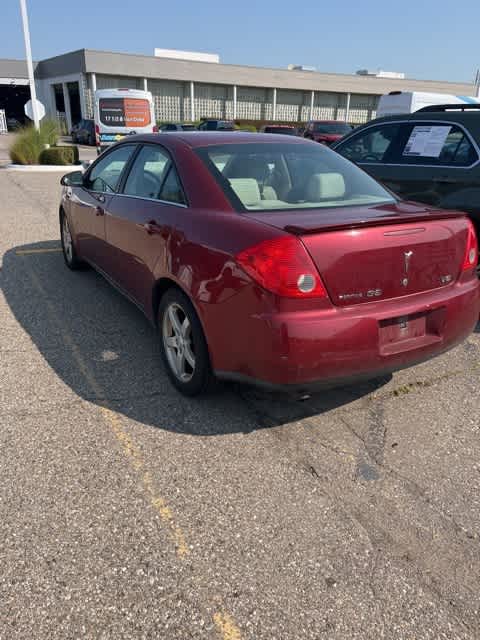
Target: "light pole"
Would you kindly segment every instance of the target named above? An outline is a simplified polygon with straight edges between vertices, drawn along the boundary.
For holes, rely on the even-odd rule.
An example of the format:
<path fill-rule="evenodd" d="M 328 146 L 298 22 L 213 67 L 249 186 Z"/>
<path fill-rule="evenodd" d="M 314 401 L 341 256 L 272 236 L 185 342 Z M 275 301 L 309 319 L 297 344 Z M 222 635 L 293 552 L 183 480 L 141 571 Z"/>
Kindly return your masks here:
<path fill-rule="evenodd" d="M 35 128 L 39 130 L 39 119 L 37 105 L 35 82 L 33 68 L 28 20 L 26 4 L 26 0 L 20 0 L 20 6 L 21 10 L 25 44 L 26 57 L 29 81 L 32 106 L 33 118 Z"/>

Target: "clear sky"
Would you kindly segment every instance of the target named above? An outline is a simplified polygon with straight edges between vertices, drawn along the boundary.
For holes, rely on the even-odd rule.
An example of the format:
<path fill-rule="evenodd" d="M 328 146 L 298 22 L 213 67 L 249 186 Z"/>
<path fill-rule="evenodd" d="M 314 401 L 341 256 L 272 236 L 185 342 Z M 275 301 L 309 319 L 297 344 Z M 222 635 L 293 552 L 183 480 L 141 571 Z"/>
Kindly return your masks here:
<path fill-rule="evenodd" d="M 287 2 L 283 0 L 203 0 L 199 1 L 123 0 L 28 0 L 33 58 L 40 59 L 81 48 L 119 51 L 152 55 L 154 47 L 184 49 L 219 53 L 222 62 L 284 68 L 290 63 L 314 66 L 320 71 L 351 73 L 361 68 L 403 71 L 411 78 L 438 79 L 472 82 L 476 68 L 480 66 L 480 0 L 463 0 L 456 2 L 442 2 L 431 0 L 363 0 Z M 18 0 L 0 0 L 0 57 L 24 58 L 24 49 Z"/>

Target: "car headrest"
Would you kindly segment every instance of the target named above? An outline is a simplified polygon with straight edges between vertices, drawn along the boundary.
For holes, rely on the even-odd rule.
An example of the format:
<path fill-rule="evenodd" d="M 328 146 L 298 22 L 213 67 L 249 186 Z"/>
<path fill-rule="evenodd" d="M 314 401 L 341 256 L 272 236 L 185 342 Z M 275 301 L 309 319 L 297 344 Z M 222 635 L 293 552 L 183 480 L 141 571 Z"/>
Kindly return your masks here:
<path fill-rule="evenodd" d="M 343 198 L 345 194 L 345 182 L 342 174 L 333 172 L 321 173 L 313 174 L 309 180 L 306 191 L 306 200 L 312 202 L 331 199 L 336 199 Z"/>
<path fill-rule="evenodd" d="M 229 181 L 233 190 L 244 206 L 248 207 L 257 205 L 261 199 L 258 182 L 253 178 L 231 178 Z"/>

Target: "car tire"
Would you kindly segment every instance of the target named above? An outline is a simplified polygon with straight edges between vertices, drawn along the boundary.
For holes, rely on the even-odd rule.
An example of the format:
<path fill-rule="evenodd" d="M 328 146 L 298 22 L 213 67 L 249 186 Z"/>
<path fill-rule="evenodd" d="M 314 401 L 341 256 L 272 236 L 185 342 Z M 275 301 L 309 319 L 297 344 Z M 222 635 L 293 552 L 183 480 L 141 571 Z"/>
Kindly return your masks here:
<path fill-rule="evenodd" d="M 66 214 L 62 211 L 60 215 L 60 232 L 62 252 L 67 267 L 72 270 L 77 270 L 84 267 L 84 263 L 79 259 L 75 249 L 68 220 Z"/>
<path fill-rule="evenodd" d="M 216 384 L 211 368 L 209 353 L 207 344 L 201 324 L 193 305 L 185 294 L 177 288 L 170 288 L 161 299 L 158 311 L 158 328 L 160 336 L 162 358 L 169 378 L 174 387 L 186 396 L 195 396 L 212 390 Z"/>

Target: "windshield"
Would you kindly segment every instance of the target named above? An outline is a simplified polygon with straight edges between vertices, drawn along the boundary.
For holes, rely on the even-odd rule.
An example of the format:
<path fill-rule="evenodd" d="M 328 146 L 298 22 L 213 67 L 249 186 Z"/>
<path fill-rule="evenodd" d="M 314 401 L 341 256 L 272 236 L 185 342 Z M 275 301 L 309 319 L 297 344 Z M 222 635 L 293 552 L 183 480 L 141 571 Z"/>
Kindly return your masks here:
<path fill-rule="evenodd" d="M 312 130 L 316 133 L 331 134 L 339 134 L 344 135 L 348 133 L 352 130 L 351 126 L 344 123 L 315 123 Z"/>
<path fill-rule="evenodd" d="M 255 210 L 308 209 L 344 206 L 365 205 L 395 202 L 395 198 L 379 184 L 355 165 L 324 146 L 311 144 L 273 143 L 250 143 L 242 144 L 213 145 L 196 150 L 221 186 L 235 209 L 239 211 Z"/>
<path fill-rule="evenodd" d="M 292 127 L 270 126 L 265 126 L 264 131 L 266 133 L 274 133 L 292 135 L 296 135 L 296 129 Z"/>

